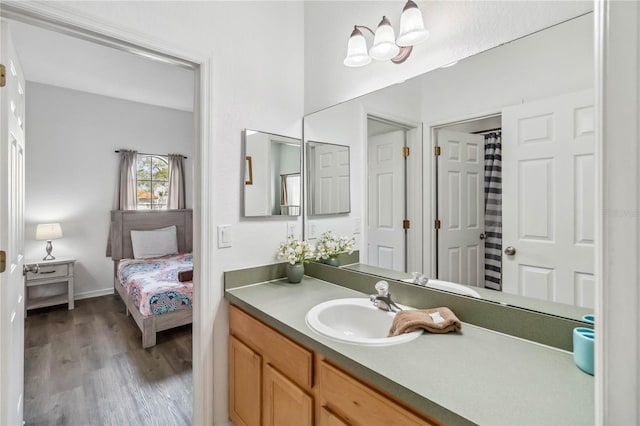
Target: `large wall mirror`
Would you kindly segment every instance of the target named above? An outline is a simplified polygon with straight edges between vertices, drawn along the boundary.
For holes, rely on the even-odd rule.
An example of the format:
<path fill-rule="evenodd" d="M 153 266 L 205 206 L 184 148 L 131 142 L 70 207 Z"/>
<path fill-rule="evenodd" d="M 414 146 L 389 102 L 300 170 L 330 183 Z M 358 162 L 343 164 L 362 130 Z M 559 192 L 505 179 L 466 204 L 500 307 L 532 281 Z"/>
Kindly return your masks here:
<path fill-rule="evenodd" d="M 307 197 L 307 211 L 310 216 L 341 214 L 350 212 L 350 163 L 349 147 L 344 145 L 307 141 L 306 145 Z"/>
<path fill-rule="evenodd" d="M 351 268 L 393 278 L 407 278 L 416 270 L 428 278 L 468 285 L 481 298 L 577 319 L 594 308 L 595 160 L 593 98 L 594 75 L 593 16 L 589 13 L 412 79 L 306 116 L 304 123 L 305 139 L 328 140 L 347 137 L 352 142 L 352 215 L 325 223 L 317 232 L 333 227 L 350 230 L 362 219 L 359 238 L 360 263 Z"/>
<path fill-rule="evenodd" d="M 248 217 L 257 216 L 299 216 L 301 212 L 301 144 L 299 139 L 258 131 L 246 129 L 244 133 L 244 216 Z"/>

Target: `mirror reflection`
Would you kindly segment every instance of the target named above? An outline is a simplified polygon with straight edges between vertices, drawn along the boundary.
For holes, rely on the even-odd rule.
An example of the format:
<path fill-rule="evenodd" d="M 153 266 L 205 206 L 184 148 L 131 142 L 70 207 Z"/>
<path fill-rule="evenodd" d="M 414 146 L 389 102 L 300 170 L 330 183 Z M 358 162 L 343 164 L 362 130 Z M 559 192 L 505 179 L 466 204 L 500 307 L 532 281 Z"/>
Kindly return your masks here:
<path fill-rule="evenodd" d="M 307 141 L 306 146 L 306 159 L 308 183 L 307 189 L 308 193 L 308 214 L 312 216 L 350 213 L 350 164 L 349 147 L 344 145 Z"/>
<path fill-rule="evenodd" d="M 299 216 L 301 208 L 301 182 L 300 163 L 301 154 L 300 139 L 246 129 L 244 133 L 244 150 L 245 154 L 244 177 L 244 216 Z"/>
<path fill-rule="evenodd" d="M 472 286 L 483 298 L 533 309 L 580 318 L 581 308 L 593 308 L 594 296 L 593 276 L 595 187 L 593 129 L 593 26 L 590 13 L 432 72 L 305 117 L 305 130 L 318 139 L 346 134 L 354 141 L 352 162 L 364 175 L 354 183 L 353 194 L 363 194 L 361 199 L 355 198 L 351 217 L 313 226 L 351 229 L 361 216 L 364 221 L 359 238 L 360 262 L 354 269 L 394 278 L 413 280 L 409 272 L 416 271 L 428 278 Z M 401 149 L 379 149 L 374 140 L 381 135 L 395 136 Z M 395 173 L 377 169 L 376 160 L 392 160 L 392 154 L 397 156 Z M 377 238 L 376 231 L 387 239 Z"/>

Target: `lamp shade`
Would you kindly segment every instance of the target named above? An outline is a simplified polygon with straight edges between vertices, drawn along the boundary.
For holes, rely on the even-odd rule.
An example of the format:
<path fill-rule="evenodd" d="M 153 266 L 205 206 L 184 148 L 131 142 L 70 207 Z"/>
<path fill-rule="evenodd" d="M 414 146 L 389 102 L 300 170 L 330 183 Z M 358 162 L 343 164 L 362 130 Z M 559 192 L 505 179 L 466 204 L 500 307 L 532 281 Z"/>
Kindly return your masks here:
<path fill-rule="evenodd" d="M 398 37 L 395 43 L 399 46 L 412 46 L 426 40 L 430 33 L 425 29 L 422 14 L 414 1 L 408 0 L 404 7 L 400 20 L 400 27 Z"/>
<path fill-rule="evenodd" d="M 370 48 L 369 54 L 373 59 L 380 60 L 388 60 L 395 57 L 399 52 L 399 48 L 395 42 L 395 34 L 389 20 L 384 15 L 377 28 L 374 38 L 373 46 Z"/>
<path fill-rule="evenodd" d="M 367 51 L 366 41 L 361 31 L 355 26 L 348 43 L 348 49 L 346 58 L 344 60 L 344 65 L 351 67 L 357 67 L 367 65 L 372 61 Z"/>
<path fill-rule="evenodd" d="M 63 234 L 62 233 L 61 227 L 59 223 L 52 223 L 48 224 L 38 224 L 36 229 L 36 233 L 35 240 L 52 240 L 62 238 Z"/>

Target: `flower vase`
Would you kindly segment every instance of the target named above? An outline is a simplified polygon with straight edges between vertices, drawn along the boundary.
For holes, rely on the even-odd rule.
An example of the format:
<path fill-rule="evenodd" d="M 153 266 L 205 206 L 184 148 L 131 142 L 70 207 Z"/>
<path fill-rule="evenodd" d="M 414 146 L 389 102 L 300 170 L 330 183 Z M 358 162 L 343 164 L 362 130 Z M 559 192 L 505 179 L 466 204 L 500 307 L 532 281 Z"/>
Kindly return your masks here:
<path fill-rule="evenodd" d="M 326 264 L 332 266 L 338 267 L 339 266 L 339 262 L 337 258 L 338 257 L 330 257 L 323 262 Z"/>
<path fill-rule="evenodd" d="M 304 264 L 300 263 L 290 264 L 292 263 L 286 263 L 286 271 L 288 279 L 290 283 L 300 283 L 304 274 Z"/>

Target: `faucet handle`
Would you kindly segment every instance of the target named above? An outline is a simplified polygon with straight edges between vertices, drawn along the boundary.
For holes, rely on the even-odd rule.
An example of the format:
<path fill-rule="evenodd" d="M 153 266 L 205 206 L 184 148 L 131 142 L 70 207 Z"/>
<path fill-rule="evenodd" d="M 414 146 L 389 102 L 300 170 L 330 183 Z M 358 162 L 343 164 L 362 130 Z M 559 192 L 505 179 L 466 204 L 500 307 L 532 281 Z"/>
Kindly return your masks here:
<path fill-rule="evenodd" d="M 384 297 L 388 296 L 388 293 L 389 285 L 387 281 L 381 280 L 382 281 L 378 281 L 375 285 L 375 288 L 378 293 L 379 296 L 383 296 Z"/>

